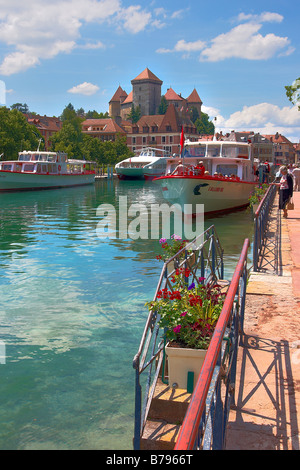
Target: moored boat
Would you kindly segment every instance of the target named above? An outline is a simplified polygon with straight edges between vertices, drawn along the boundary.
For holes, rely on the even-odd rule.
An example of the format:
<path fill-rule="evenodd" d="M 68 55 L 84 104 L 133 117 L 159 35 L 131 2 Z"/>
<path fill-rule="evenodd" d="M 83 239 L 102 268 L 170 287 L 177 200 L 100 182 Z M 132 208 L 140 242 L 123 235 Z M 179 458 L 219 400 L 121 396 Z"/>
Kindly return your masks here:
<path fill-rule="evenodd" d="M 24 151 L 19 153 L 18 160 L 0 161 L 0 192 L 5 191 L 18 191 L 48 189 L 55 189 L 67 187 L 85 185 L 94 183 L 95 177 L 94 162 L 90 162 L 84 160 L 68 159 L 66 154 L 62 152 L 50 152 L 36 150 L 38 151 Z"/>
<path fill-rule="evenodd" d="M 204 204 L 204 214 L 210 214 L 230 211 L 244 207 L 249 204 L 249 198 L 254 187 L 257 183 L 253 167 L 253 160 L 250 144 L 230 141 L 203 141 L 195 142 L 185 141 L 183 158 L 167 160 L 167 169 L 165 175 L 153 180 L 161 186 L 164 198 L 172 203 L 177 202 L 183 206 L 187 204 L 192 204 L 192 214 L 202 211 L 198 204 Z"/>
<path fill-rule="evenodd" d="M 151 148 L 153 147 L 148 147 L 142 149 L 139 154 L 134 156 L 135 157 L 128 158 L 116 164 L 115 169 L 119 179 L 142 179 L 151 180 L 157 177 L 164 175 L 166 171 L 167 165 L 167 152 L 161 149 Z"/>

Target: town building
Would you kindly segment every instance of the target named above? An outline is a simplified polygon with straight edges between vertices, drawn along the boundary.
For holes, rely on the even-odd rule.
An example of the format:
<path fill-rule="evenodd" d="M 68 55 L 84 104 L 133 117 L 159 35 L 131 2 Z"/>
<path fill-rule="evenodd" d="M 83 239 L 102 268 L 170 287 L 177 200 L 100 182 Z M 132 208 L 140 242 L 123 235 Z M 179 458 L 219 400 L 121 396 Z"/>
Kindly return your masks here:
<path fill-rule="evenodd" d="M 44 140 L 45 150 L 49 150 L 51 146 L 50 137 L 55 133 L 61 130 L 62 126 L 62 123 L 59 118 L 55 117 L 42 116 L 34 114 L 25 114 L 28 123 L 34 125 L 40 132 Z"/>
<path fill-rule="evenodd" d="M 146 115 L 141 117 L 138 122 L 132 125 L 131 130 L 127 134 L 127 145 L 130 150 L 134 152 L 148 146 L 155 147 L 164 150 L 171 155 L 180 153 L 180 139 L 182 127 L 184 132 L 185 138 L 194 141 L 198 140 L 197 129 L 190 119 L 188 114 L 185 116 L 180 115 L 173 104 L 170 104 L 165 114 L 163 115 Z"/>
<path fill-rule="evenodd" d="M 272 142 L 265 136 L 264 136 L 259 133 L 255 133 L 252 131 L 237 132 L 233 130 L 231 133 L 224 136 L 222 134 L 218 134 L 218 140 L 228 140 L 238 142 L 247 142 L 252 144 L 252 152 L 253 156 L 256 161 L 263 162 L 267 161 L 271 164 L 274 160 L 274 150 Z"/>
<path fill-rule="evenodd" d="M 272 135 L 265 135 L 266 138 L 272 142 L 274 149 L 274 157 L 275 163 L 280 165 L 287 164 L 293 164 L 295 161 L 295 156 L 296 156 L 294 147 L 292 142 L 288 140 L 285 136 L 282 135 L 277 132 L 276 134 Z"/>
<path fill-rule="evenodd" d="M 124 128 L 120 127 L 114 119 L 110 118 L 106 118 L 102 119 L 87 119 L 82 122 L 82 133 L 89 135 L 100 140 L 104 142 L 107 141 L 115 141 L 118 136 L 126 136 L 126 132 Z"/>

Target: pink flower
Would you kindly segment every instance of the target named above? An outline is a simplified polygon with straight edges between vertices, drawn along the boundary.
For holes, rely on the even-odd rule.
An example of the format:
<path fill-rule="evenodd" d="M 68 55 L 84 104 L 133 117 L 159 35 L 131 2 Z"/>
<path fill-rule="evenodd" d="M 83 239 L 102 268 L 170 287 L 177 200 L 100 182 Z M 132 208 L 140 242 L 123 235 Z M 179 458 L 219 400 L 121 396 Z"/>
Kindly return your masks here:
<path fill-rule="evenodd" d="M 173 328 L 174 333 L 179 333 L 181 328 L 181 325 L 179 325 Z"/>
<path fill-rule="evenodd" d="M 187 312 L 187 311 L 183 312 L 182 312 L 180 316 L 186 316 Z"/>

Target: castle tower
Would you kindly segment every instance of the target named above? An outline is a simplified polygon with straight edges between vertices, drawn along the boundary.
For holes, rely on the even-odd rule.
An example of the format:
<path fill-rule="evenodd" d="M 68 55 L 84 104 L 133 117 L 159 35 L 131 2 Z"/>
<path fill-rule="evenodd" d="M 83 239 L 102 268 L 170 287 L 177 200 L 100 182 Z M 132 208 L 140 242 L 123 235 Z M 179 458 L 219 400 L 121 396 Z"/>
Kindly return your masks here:
<path fill-rule="evenodd" d="M 120 118 L 121 114 L 121 105 L 123 102 L 127 97 L 127 93 L 119 86 L 117 90 L 114 95 L 109 102 L 109 113 L 110 117 L 111 117 L 116 120 L 116 119 Z"/>
<path fill-rule="evenodd" d="M 133 102 L 135 109 L 139 106 L 141 111 L 141 115 L 153 115 L 158 113 L 158 109 L 161 101 L 161 87 L 163 82 L 159 79 L 147 68 L 144 71 L 131 81 L 133 89 Z"/>

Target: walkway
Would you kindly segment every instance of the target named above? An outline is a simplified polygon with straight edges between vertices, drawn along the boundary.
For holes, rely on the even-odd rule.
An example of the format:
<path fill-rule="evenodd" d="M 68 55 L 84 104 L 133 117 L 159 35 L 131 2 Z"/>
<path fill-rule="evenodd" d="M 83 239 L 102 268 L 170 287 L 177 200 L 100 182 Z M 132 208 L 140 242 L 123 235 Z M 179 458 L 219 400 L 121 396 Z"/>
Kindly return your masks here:
<path fill-rule="evenodd" d="M 299 327 L 300 313 L 300 192 L 295 192 L 294 196 L 295 210 L 289 212 L 288 219 L 283 219 L 282 214 L 277 211 L 277 197 L 271 216 L 269 242 L 266 247 L 265 256 L 260 265 L 260 272 L 251 274 L 247 290 L 244 332 L 239 352 L 235 400 L 235 407 L 230 411 L 226 450 L 300 450 L 300 331 Z M 279 263 L 275 263 L 274 259 L 279 259 Z"/>

